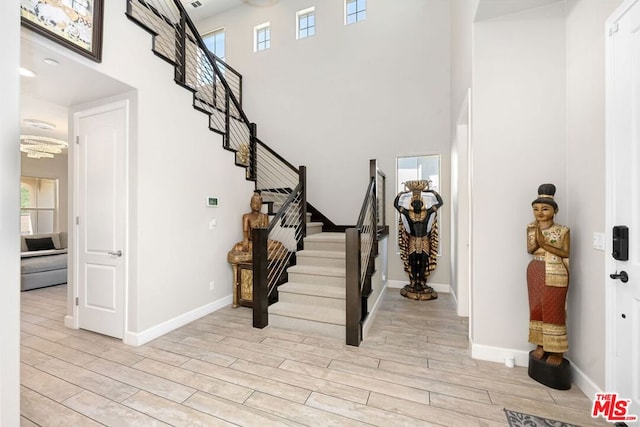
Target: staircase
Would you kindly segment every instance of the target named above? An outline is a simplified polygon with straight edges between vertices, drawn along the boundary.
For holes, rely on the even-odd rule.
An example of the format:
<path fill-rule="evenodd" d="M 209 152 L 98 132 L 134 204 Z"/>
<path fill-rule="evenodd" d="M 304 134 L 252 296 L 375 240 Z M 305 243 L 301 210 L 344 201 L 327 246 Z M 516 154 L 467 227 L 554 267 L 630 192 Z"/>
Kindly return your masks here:
<path fill-rule="evenodd" d="M 297 265 L 288 268 L 288 282 L 278 287 L 279 301 L 269 307 L 269 324 L 276 327 L 304 332 L 310 332 L 343 339 L 345 338 L 346 315 L 346 282 L 345 233 L 325 233 L 321 232 L 304 237 L 304 250 L 297 252 Z"/>
<path fill-rule="evenodd" d="M 126 15 L 153 36 L 152 52 L 174 66 L 174 81 L 193 93 L 193 107 L 209 116 L 209 129 L 223 136 L 223 148 L 235 153 L 235 164 L 246 169 L 246 178 L 255 182 L 255 189 L 262 191 L 263 199 L 272 205 L 274 215 L 269 230 L 254 229 L 253 278 L 254 282 L 253 327 L 273 326 L 346 339 L 348 344 L 358 345 L 361 339 L 363 321 L 368 312 L 366 298 L 371 289 L 373 243 L 377 240 L 376 188 L 384 189 L 384 175 L 375 167 L 372 171 L 370 185 L 354 234 L 322 232 L 323 222 L 312 222 L 306 211 L 306 168 L 293 166 L 258 139 L 256 125 L 249 121 L 242 108 L 242 76 L 206 49 L 201 38 L 179 0 L 128 0 Z M 267 258 L 267 240 L 280 240 L 284 249 L 275 256 Z M 270 293 L 277 288 L 279 301 L 267 308 Z M 342 230 L 321 214 L 314 210 L 330 227 Z"/>

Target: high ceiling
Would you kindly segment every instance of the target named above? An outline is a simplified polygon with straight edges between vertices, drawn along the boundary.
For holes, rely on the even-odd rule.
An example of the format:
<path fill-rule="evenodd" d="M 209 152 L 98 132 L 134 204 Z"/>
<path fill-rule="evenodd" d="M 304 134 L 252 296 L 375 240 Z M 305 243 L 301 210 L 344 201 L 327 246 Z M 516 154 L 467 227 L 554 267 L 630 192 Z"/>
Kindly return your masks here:
<path fill-rule="evenodd" d="M 565 0 L 480 0 L 476 14 L 475 20 L 480 21 L 495 18 L 528 9 L 535 8 Z"/>
<path fill-rule="evenodd" d="M 36 77 L 31 78 L 21 77 L 21 119 L 40 119 L 56 125 L 56 131 L 45 131 L 23 126 L 20 132 L 66 139 L 68 130 L 68 107 L 117 93 L 121 93 L 131 89 L 125 85 L 66 57 L 58 54 L 38 43 L 39 37 L 24 29 L 21 45 L 21 65 L 36 73 Z M 279 0 L 181 0 L 192 19 L 196 21 L 244 4 L 255 7 L 264 7 L 272 5 Z M 476 16 L 476 21 L 493 18 L 533 7 L 538 7 L 562 0 L 480 0 Z M 57 61 L 57 65 L 44 62 L 48 58 Z M 201 4 L 194 8 L 194 2 Z"/>
<path fill-rule="evenodd" d="M 23 29 L 21 44 L 21 66 L 34 72 L 36 77 L 21 77 L 21 119 L 38 119 L 56 125 L 56 130 L 42 130 L 26 126 L 21 122 L 21 133 L 38 135 L 66 139 L 68 134 L 68 107 L 130 90 L 131 88 L 117 81 L 63 55 L 57 54 L 41 42 L 40 36 L 34 34 L 29 30 Z M 265 7 L 274 4 L 279 0 L 181 0 L 190 17 L 196 21 L 244 4 L 256 7 Z M 193 7 L 196 2 L 201 5 Z"/>

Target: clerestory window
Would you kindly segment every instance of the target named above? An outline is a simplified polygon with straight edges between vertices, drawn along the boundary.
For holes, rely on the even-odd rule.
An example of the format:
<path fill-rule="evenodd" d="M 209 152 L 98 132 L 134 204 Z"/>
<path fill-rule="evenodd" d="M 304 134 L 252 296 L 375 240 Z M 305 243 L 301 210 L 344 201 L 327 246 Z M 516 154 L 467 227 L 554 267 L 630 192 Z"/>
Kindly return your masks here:
<path fill-rule="evenodd" d="M 254 52 L 263 51 L 270 48 L 270 24 L 271 23 L 267 22 L 254 27 Z"/>
<path fill-rule="evenodd" d="M 345 0 L 345 23 L 347 25 L 362 21 L 366 19 L 366 0 Z"/>
<path fill-rule="evenodd" d="M 315 8 L 311 7 L 300 11 L 296 13 L 297 39 L 306 38 L 315 35 Z"/>

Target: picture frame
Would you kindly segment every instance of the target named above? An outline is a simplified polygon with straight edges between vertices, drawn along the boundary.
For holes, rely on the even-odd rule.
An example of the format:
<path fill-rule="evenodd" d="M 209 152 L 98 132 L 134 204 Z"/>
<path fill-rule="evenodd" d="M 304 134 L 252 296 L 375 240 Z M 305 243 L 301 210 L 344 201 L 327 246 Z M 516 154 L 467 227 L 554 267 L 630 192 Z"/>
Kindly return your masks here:
<path fill-rule="evenodd" d="M 81 55 L 86 57 L 96 62 L 101 62 L 102 48 L 103 14 L 103 0 L 20 0 L 21 10 L 21 24 L 25 27 L 50 39 Z"/>

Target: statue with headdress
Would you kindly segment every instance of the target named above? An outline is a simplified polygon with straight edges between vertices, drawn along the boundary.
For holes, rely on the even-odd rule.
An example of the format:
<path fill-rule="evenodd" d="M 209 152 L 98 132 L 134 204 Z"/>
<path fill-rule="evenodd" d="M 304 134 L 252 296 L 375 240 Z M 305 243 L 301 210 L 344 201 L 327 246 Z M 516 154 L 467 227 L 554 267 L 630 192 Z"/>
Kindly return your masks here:
<path fill-rule="evenodd" d="M 436 267 L 439 241 L 438 234 L 437 211 L 443 204 L 441 196 L 435 191 L 429 188 L 429 181 L 423 180 L 415 180 L 404 183 L 406 190 L 399 193 L 394 200 L 394 206 L 400 214 L 399 225 L 398 223 L 400 255 L 403 262 L 405 271 L 409 274 L 410 283 L 401 289 L 401 295 L 411 299 L 420 300 L 427 300 L 436 299 L 438 295 L 433 288 L 427 285 L 427 277 Z"/>
<path fill-rule="evenodd" d="M 566 301 L 569 278 L 570 228 L 554 223 L 554 217 L 558 210 L 558 206 L 555 200 L 556 187 L 552 184 L 541 184 L 538 189 L 538 196 L 531 204 L 535 220 L 527 225 L 527 250 L 533 257 L 527 268 L 527 279 L 530 315 L 529 320 L 529 342 L 537 346 L 530 354 L 529 375 L 538 381 L 553 388 L 568 389 L 571 385 L 569 363 L 562 355 L 568 350 L 566 319 Z"/>

